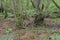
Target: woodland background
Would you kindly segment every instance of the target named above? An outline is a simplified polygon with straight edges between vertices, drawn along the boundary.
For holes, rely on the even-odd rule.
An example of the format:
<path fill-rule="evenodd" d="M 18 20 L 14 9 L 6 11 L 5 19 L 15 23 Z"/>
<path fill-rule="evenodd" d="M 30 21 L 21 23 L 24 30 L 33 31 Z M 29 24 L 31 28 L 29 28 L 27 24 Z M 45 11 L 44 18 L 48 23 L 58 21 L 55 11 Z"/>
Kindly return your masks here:
<path fill-rule="evenodd" d="M 60 38 L 59 39 L 60 35 L 60 30 L 59 32 L 60 28 L 60 0 L 0 0 L 0 40 L 59 40 Z"/>

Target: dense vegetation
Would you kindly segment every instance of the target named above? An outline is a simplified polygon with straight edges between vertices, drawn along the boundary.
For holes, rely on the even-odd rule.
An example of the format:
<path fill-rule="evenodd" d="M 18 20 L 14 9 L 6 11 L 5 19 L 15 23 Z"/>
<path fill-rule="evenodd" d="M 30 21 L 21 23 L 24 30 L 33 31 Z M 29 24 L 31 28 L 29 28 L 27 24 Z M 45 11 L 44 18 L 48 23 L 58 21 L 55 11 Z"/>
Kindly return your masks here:
<path fill-rule="evenodd" d="M 43 39 L 43 38 L 41 40 L 47 39 L 46 40 L 49 40 L 48 35 L 50 37 L 51 33 L 53 31 L 49 30 L 49 29 L 53 29 L 54 30 L 58 28 L 58 31 L 60 27 L 59 26 L 60 26 L 60 0 L 0 0 L 0 28 L 1 30 L 0 31 L 2 30 L 4 34 L 4 30 L 6 30 L 6 33 L 8 36 L 11 36 L 9 34 L 13 32 L 16 32 L 16 34 L 19 34 L 19 35 L 21 34 L 21 35 L 24 34 L 24 32 L 28 34 L 28 33 L 32 33 L 33 37 L 34 35 L 33 34 L 34 34 L 34 32 L 37 34 L 35 36 L 38 36 L 38 34 L 40 35 L 42 33 L 43 34 L 46 36 L 47 33 L 47 37 Z M 52 40 L 58 40 L 57 37 L 59 38 L 60 36 L 59 37 L 57 35 L 60 35 L 60 34 L 59 34 L 60 32 L 59 33 L 57 32 L 56 35 L 53 35 L 53 36 L 56 36 L 56 38 L 52 37 Z M 24 40 L 24 39 L 20 39 L 20 36 L 17 37 L 18 38 L 17 40 Z M 43 30 L 46 30 L 46 31 L 43 32 L 39 32 L 39 31 L 41 31 L 41 29 Z M 31 40 L 35 38 L 31 38 L 30 39 L 28 38 L 26 40 Z M 36 40 L 40 40 L 39 38 L 41 37 L 39 37 Z M 6 40 L 10 40 L 6 38 Z M 26 30 L 27 32 L 23 31 Z M 27 31 L 28 29 L 30 32 Z M 39 33 L 37 33 L 37 30 Z M 48 29 L 46 29 L 47 27 Z M 30 28 L 31 30 L 29 30 Z M 42 28 L 39 28 L 42 27 Z M 46 32 L 46 35 L 45 32 Z M 3 39 L 0 39 L 3 40 Z M 34 30 L 36 30 L 34 31 Z M 41 33 L 39 34 L 39 33 Z M 13 25 L 13 26 L 12 25 Z M 45 28 L 45 29 L 44 28 Z M 3 30 L 2 29 L 3 29 Z M 47 30 L 48 30 L 48 31 Z M 21 31 L 21 32 L 20 31 Z M 55 31 L 54 31 L 55 32 Z M 23 33 L 22 33 L 23 32 Z M 11 40 L 12 40 L 12 39 Z"/>

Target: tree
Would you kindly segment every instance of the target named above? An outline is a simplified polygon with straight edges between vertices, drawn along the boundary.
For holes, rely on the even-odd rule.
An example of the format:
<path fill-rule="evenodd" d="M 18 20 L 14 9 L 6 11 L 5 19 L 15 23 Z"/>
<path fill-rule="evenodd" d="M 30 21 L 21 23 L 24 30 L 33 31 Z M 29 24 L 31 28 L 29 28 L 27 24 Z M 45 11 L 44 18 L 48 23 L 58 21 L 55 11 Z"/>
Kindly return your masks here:
<path fill-rule="evenodd" d="M 33 7 L 36 11 L 35 22 L 34 20 L 35 25 L 38 25 L 39 23 L 39 25 L 43 23 L 44 19 L 43 13 L 44 5 L 42 2 L 44 1 L 42 0 L 36 0 L 36 4 L 31 0 L 32 5 Z M 38 21 L 38 22 L 37 23 L 37 21 Z"/>
<path fill-rule="evenodd" d="M 39 25 L 37 24 L 41 24 L 40 25 L 44 23 L 44 17 L 46 17 L 44 16 L 48 17 L 50 13 L 49 10 L 49 8 L 51 0 L 36 0 L 36 3 L 32 2 L 34 1 L 32 0 L 31 1 L 33 7 L 36 11 L 35 22 L 34 20 L 35 24 Z M 43 14 L 48 13 L 45 15 Z M 46 3 L 45 4 L 45 2 L 46 2 Z M 46 15 L 47 15 L 48 16 L 46 16 Z"/>
<path fill-rule="evenodd" d="M 1 11 L 4 15 L 3 19 L 4 17 L 4 19 L 7 18 L 8 14 L 7 13 L 6 5 L 4 1 L 5 0 L 0 0 L 0 13 Z"/>
<path fill-rule="evenodd" d="M 21 18 L 21 14 L 22 14 L 22 9 L 21 9 L 21 0 L 10 0 L 10 3 L 11 3 L 12 12 L 14 15 L 15 16 L 15 20 L 16 20 L 16 28 L 19 29 L 23 28 L 24 25 L 23 23 L 24 22 L 23 19 Z M 17 40 L 20 40 L 20 30 L 15 32 L 18 33 L 16 34 L 17 36 L 16 37 L 17 37 Z M 18 35 L 17 34 L 18 34 Z"/>
<path fill-rule="evenodd" d="M 16 25 L 17 27 L 21 27 L 24 26 L 23 23 L 23 19 L 21 17 L 22 11 L 21 4 L 21 0 L 15 0 L 17 1 L 13 0 L 10 0 L 11 4 L 12 11 L 14 14 L 17 22 Z"/>

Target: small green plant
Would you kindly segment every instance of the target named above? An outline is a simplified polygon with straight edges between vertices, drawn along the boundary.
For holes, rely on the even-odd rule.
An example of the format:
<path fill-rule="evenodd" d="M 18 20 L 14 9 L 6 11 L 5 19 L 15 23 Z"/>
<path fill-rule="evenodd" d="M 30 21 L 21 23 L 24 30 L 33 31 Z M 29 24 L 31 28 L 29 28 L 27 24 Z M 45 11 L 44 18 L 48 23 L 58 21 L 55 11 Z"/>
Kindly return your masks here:
<path fill-rule="evenodd" d="M 8 28 L 6 32 L 8 34 L 13 32 L 14 31 L 10 28 Z"/>

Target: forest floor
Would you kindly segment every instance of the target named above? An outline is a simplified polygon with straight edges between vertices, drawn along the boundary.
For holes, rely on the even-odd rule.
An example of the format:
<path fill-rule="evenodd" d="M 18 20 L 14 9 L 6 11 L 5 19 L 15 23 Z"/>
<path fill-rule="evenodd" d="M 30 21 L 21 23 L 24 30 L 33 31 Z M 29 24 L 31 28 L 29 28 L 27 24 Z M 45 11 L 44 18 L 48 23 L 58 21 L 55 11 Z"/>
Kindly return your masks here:
<path fill-rule="evenodd" d="M 33 28 L 29 28 L 23 29 L 19 31 L 20 33 L 19 32 L 20 36 L 20 40 L 51 40 L 49 39 L 55 40 L 59 40 L 60 38 L 59 39 L 60 35 L 60 30 L 59 32 L 60 28 L 60 21 L 59 23 L 60 19 L 59 20 L 55 19 L 45 18 L 44 20 L 46 24 L 47 25 L 45 25 L 42 27 Z M 13 28 L 15 26 L 15 22 L 13 21 L 9 21 L 3 20 L 5 21 L 0 21 L 0 39 L 1 40 L 1 38 L 5 37 L 6 38 L 5 40 L 8 39 L 6 37 L 7 36 L 8 37 L 6 34 L 6 33 L 9 28 Z M 13 34 L 9 34 L 9 36 L 11 35 Z M 2 35 L 4 36 L 1 36 Z M 12 40 L 12 39 L 11 38 L 11 40 Z M 5 36 L 5 35 L 6 35 L 6 36 Z"/>
<path fill-rule="evenodd" d="M 45 18 L 44 21 L 46 24 L 44 26 L 35 28 L 28 28 L 20 30 L 20 40 L 60 40 L 59 36 L 60 38 L 60 19 L 58 17 L 57 19 Z"/>

